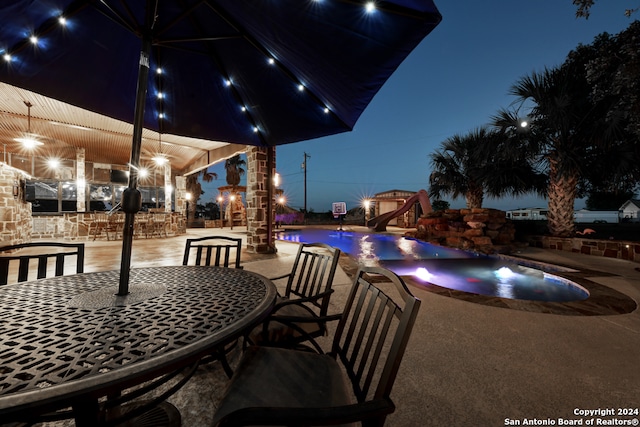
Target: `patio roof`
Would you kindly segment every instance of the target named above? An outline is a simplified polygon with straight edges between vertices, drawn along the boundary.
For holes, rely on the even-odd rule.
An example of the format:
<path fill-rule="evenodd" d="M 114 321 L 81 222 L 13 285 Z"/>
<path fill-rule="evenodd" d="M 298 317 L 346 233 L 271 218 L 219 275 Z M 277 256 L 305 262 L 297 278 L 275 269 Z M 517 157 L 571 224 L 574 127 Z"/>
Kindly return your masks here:
<path fill-rule="evenodd" d="M 19 88 L 0 82 L 0 143 L 4 153 L 26 154 L 25 148 L 15 140 L 28 131 L 28 109 L 25 102 L 32 104 L 31 111 L 30 130 L 43 145 L 36 148 L 35 156 L 76 159 L 76 149 L 84 147 L 86 162 L 117 164 L 125 165 L 130 161 L 133 125 L 92 112 Z M 181 175 L 185 175 L 246 150 L 244 145 L 165 134 L 160 135 L 155 131 L 144 129 L 142 137 L 141 164 L 151 163 L 151 158 L 157 155 L 159 151 L 169 159 L 173 171 Z"/>

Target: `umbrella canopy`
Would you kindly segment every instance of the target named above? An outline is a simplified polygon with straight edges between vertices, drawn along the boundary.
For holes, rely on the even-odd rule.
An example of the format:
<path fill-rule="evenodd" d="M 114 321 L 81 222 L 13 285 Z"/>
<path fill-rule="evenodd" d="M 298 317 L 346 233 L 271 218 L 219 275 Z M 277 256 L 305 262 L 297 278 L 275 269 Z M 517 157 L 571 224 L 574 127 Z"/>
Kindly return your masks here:
<path fill-rule="evenodd" d="M 441 17 L 431 0 L 379 1 L 369 10 L 365 1 L 318 0 L 264 2 L 233 0 L 128 1 L 112 0 L 31 0 L 0 6 L 0 53 L 6 58 L 0 62 L 0 80 L 88 110 L 131 123 L 133 117 L 142 35 L 149 35 L 151 46 L 144 127 L 164 133 L 256 146 L 284 144 L 351 130 L 360 115 L 382 85 L 412 50 L 440 22 Z M 153 22 L 145 22 L 145 8 L 152 8 Z"/>
<path fill-rule="evenodd" d="M 136 211 L 137 171 L 143 127 L 162 133 L 255 146 L 275 146 L 351 130 L 365 108 L 387 79 L 416 46 L 442 19 L 432 0 L 402 0 L 380 1 L 341 0 L 26 0 L 0 4 L 0 81 L 123 121 L 134 122 L 129 189 L 123 196 L 123 207 L 127 215 L 123 245 L 121 293 L 126 294 L 134 215 Z"/>

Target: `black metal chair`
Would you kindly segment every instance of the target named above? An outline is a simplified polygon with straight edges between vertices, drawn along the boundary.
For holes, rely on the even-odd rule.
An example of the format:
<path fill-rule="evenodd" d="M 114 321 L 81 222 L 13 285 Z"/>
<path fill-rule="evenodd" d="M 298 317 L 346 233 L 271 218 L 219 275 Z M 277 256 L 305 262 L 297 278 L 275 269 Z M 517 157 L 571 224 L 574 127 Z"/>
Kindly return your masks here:
<path fill-rule="evenodd" d="M 298 350 L 259 346 L 252 346 L 245 351 L 214 416 L 214 426 L 268 425 L 309 426 L 362 422 L 362 426 L 383 426 L 387 416 L 395 410 L 390 394 L 421 303 L 412 295 L 401 278 L 391 271 L 377 267 L 362 267 L 357 274 L 334 336 L 331 351 L 325 354 Z M 393 284 L 389 289 L 380 279 Z M 374 275 L 376 284 L 372 283 Z"/>
<path fill-rule="evenodd" d="M 0 285 L 5 285 L 10 282 L 22 282 L 30 280 L 30 271 L 32 279 L 35 272 L 37 279 L 45 278 L 52 270 L 53 275 L 60 276 L 65 275 L 65 261 L 75 256 L 76 260 L 75 273 L 82 273 L 84 269 L 84 243 L 33 242 L 17 244 L 0 247 Z M 17 271 L 14 275 L 13 266 L 17 265 Z M 8 280 L 15 277 L 15 280 Z"/>
<path fill-rule="evenodd" d="M 240 265 L 242 240 L 239 238 L 232 238 L 224 236 L 206 236 L 206 237 L 187 239 L 185 249 L 182 265 L 188 265 L 191 261 L 194 265 L 217 266 L 229 267 L 231 266 L 240 269 L 244 268 Z M 233 265 L 229 264 L 233 261 Z"/>
<path fill-rule="evenodd" d="M 207 236 L 199 238 L 187 239 L 183 259 L 183 265 L 230 267 L 240 269 L 244 268 L 240 265 L 242 239 L 223 236 Z M 237 345 L 239 341 L 236 340 L 225 347 L 215 351 L 210 355 L 202 359 L 203 364 L 213 361 L 220 361 L 225 372 L 229 378 L 232 376 L 233 372 L 228 361 L 227 356 Z"/>
<path fill-rule="evenodd" d="M 252 330 L 245 340 L 247 344 L 254 344 L 292 348 L 296 346 L 303 346 L 307 343 L 314 343 L 313 338 L 325 335 L 327 331 L 326 327 L 327 315 L 333 282 L 341 251 L 324 243 L 303 243 L 299 247 L 291 272 L 271 279 L 275 281 L 287 278 L 287 283 L 284 296 L 279 296 L 271 314 L 262 324 Z"/>

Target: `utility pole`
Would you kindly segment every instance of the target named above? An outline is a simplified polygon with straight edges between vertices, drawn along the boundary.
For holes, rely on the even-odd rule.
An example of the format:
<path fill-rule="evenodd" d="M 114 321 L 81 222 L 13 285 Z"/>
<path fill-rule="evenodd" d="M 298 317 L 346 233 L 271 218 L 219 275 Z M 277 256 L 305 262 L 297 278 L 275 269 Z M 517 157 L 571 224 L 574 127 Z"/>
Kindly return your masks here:
<path fill-rule="evenodd" d="M 307 212 L 307 159 L 311 157 L 311 156 L 304 152 L 304 159 L 302 164 L 302 168 L 304 171 L 304 209 L 305 215 Z"/>

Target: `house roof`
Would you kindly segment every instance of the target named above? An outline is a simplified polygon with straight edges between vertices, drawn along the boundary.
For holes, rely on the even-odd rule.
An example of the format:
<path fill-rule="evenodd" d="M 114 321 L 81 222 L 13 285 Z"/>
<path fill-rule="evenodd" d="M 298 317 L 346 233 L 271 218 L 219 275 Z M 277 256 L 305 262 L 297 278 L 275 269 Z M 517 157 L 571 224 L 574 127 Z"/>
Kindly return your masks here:
<path fill-rule="evenodd" d="M 416 193 L 416 191 L 412 190 L 405 190 L 393 189 L 395 190 L 390 190 L 383 192 L 378 193 L 374 195 L 373 199 L 380 198 L 403 198 L 409 196 L 410 196 Z"/>
<path fill-rule="evenodd" d="M 623 210 L 627 207 L 631 205 L 635 206 L 636 209 L 640 209 L 640 199 L 630 199 L 624 203 L 623 204 L 619 209 L 619 210 Z"/>

